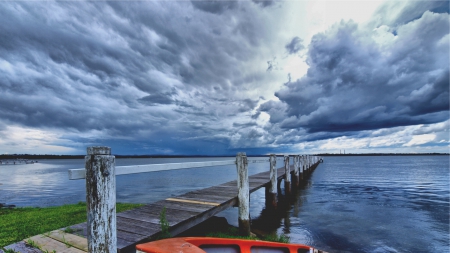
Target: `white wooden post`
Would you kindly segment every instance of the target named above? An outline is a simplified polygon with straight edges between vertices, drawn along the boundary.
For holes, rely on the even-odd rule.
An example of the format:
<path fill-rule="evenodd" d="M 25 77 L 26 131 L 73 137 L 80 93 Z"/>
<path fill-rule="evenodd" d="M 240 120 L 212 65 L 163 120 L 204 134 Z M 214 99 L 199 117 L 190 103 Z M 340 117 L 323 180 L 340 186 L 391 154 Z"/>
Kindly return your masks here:
<path fill-rule="evenodd" d="M 86 192 L 87 214 L 87 230 L 88 252 L 93 253 L 101 252 L 108 253 L 117 253 L 116 218 L 116 194 L 115 171 L 115 157 L 111 155 L 111 149 L 108 147 L 88 147 L 85 159 L 86 177 Z"/>
<path fill-rule="evenodd" d="M 273 207 L 276 207 L 277 205 L 277 175 L 276 160 L 276 156 L 275 154 L 271 154 L 269 159 L 270 165 L 270 181 L 269 192 L 268 196 L 265 197 L 270 199 L 267 200 L 271 200 L 268 202 L 271 203 Z"/>
<path fill-rule="evenodd" d="M 249 192 L 248 169 L 248 163 L 246 153 L 242 152 L 237 154 L 236 159 L 237 175 L 238 199 L 239 207 L 238 214 L 239 234 L 242 236 L 250 236 L 250 224 L 249 201 Z"/>
<path fill-rule="evenodd" d="M 305 155 L 302 155 L 301 158 L 303 168 L 303 172 L 306 172 L 306 168 Z"/>
<path fill-rule="evenodd" d="M 295 180 L 295 184 L 298 188 L 299 184 L 299 157 L 300 156 L 296 155 L 293 157 L 294 161 L 294 172 Z"/>
<path fill-rule="evenodd" d="M 310 156 L 308 155 L 306 155 L 307 166 L 307 170 L 309 174 L 310 166 L 311 166 L 310 161 Z"/>
<path fill-rule="evenodd" d="M 285 192 L 286 194 L 290 194 L 291 184 L 291 178 L 289 162 L 289 157 L 290 156 L 286 155 L 284 157 L 285 176 Z"/>
<path fill-rule="evenodd" d="M 304 162 L 303 155 L 300 155 L 299 158 L 299 180 L 303 180 L 304 166 Z"/>

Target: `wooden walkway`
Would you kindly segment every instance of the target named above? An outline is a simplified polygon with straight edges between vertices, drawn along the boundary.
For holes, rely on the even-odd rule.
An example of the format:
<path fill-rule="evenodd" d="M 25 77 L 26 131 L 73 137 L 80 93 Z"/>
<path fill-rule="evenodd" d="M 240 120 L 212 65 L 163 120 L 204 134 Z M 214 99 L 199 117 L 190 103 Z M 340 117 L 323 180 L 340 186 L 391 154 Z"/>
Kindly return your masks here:
<path fill-rule="evenodd" d="M 237 181 L 235 180 L 223 184 L 203 189 L 189 192 L 175 197 L 166 199 L 131 210 L 123 212 L 117 214 L 117 244 L 118 252 L 129 252 L 134 250 L 136 244 L 148 241 L 157 237 L 160 233 L 159 215 L 164 207 L 166 208 L 166 216 L 170 226 L 170 234 L 174 236 L 202 222 L 216 214 L 224 210 L 237 204 Z M 249 189 L 251 193 L 269 184 L 270 180 L 269 176 L 270 172 L 265 172 L 249 176 Z M 86 237 L 86 223 L 70 226 L 81 235 Z M 284 177 L 284 168 L 278 168 L 277 175 L 279 180 Z M 290 167 L 292 172 L 293 166 Z"/>
<path fill-rule="evenodd" d="M 223 184 L 199 190 L 193 191 L 171 198 L 166 199 L 131 210 L 119 213 L 117 213 L 117 248 L 119 253 L 128 252 L 135 252 L 135 245 L 141 243 L 157 238 L 160 234 L 159 216 L 164 207 L 166 208 L 166 217 L 170 227 L 170 234 L 174 236 L 204 221 L 222 211 L 237 204 L 237 181 L 234 180 Z M 56 230 L 43 235 L 40 235 L 29 238 L 38 244 L 43 250 L 72 253 L 87 252 L 87 223 L 81 223 L 70 227 L 71 234 L 67 234 L 60 230 Z M 265 172 L 249 176 L 249 189 L 251 193 L 271 183 L 269 177 L 270 171 Z M 277 170 L 278 181 L 284 178 L 284 167 Z M 305 173 L 309 174 L 318 166 L 315 164 Z M 291 173 L 293 168 L 291 164 Z"/>

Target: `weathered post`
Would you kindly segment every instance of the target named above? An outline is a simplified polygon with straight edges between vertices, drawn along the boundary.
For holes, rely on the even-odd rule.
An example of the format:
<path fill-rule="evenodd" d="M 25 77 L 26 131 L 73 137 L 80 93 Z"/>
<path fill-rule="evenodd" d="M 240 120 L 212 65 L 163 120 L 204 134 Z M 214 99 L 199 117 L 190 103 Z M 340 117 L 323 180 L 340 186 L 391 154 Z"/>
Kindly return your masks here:
<path fill-rule="evenodd" d="M 290 156 L 286 155 L 284 157 L 285 176 L 285 191 L 286 195 L 290 194 L 291 192 L 291 178 L 289 162 L 289 157 Z"/>
<path fill-rule="evenodd" d="M 246 153 L 242 152 L 237 154 L 236 159 L 237 175 L 238 199 L 239 207 L 238 214 L 239 234 L 242 236 L 250 236 L 250 225 L 249 202 L 249 192 L 248 169 L 248 163 Z"/>
<path fill-rule="evenodd" d="M 308 172 L 309 175 L 310 165 L 310 161 L 309 157 L 310 159 L 309 155 L 306 155 L 306 161 L 307 165 L 306 168 Z"/>
<path fill-rule="evenodd" d="M 299 157 L 300 156 L 296 155 L 293 157 L 294 161 L 294 179 L 296 187 L 298 188 L 299 184 Z"/>
<path fill-rule="evenodd" d="M 304 155 L 304 159 L 305 165 L 304 163 L 304 168 L 305 176 L 308 172 L 308 164 L 307 155 Z"/>
<path fill-rule="evenodd" d="M 303 155 L 300 155 L 299 158 L 299 180 L 303 180 L 304 166 L 304 164 Z"/>
<path fill-rule="evenodd" d="M 269 204 L 274 207 L 277 207 L 277 177 L 276 160 L 276 156 L 275 154 L 271 154 L 269 159 L 270 167 L 270 183 L 266 192 L 267 193 L 266 198 L 266 203 Z"/>
<path fill-rule="evenodd" d="M 117 253 L 116 219 L 116 193 L 115 170 L 115 157 L 111 155 L 111 149 L 108 147 L 88 147 L 85 159 L 86 179 L 87 224 L 87 230 L 88 252 L 91 253 L 101 252 L 110 253 Z"/>

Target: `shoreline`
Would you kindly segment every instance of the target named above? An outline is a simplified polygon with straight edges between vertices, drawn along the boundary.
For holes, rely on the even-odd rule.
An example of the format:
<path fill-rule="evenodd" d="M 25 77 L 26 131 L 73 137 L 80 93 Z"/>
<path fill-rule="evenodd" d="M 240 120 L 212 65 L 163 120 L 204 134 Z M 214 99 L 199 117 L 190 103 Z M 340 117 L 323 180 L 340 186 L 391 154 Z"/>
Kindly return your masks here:
<path fill-rule="evenodd" d="M 86 155 L 48 155 L 26 154 L 0 154 L 0 160 L 5 160 L 26 159 L 35 161 L 36 160 L 40 160 L 65 159 L 84 159 Z M 333 153 L 321 153 L 317 154 L 312 154 L 319 156 L 449 156 L 450 153 L 349 153 L 345 154 Z M 154 158 L 216 158 L 235 158 L 235 155 L 217 155 L 213 156 L 209 155 L 126 155 L 112 154 L 117 158 L 121 159 Z M 259 155 L 247 155 L 247 157 L 267 157 L 270 155 L 264 154 Z"/>

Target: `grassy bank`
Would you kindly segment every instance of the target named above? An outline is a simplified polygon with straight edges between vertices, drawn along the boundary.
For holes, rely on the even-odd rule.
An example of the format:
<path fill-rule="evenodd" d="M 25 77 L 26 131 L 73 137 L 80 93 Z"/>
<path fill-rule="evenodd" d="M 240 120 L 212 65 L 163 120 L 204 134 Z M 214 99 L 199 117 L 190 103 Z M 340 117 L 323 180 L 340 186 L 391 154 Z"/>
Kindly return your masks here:
<path fill-rule="evenodd" d="M 38 208 L 24 207 L 26 208 L 0 209 L 0 249 L 3 247 L 32 236 L 45 233 L 57 229 L 84 222 L 86 221 L 86 204 L 81 202 L 77 204 L 66 205 L 54 207 Z M 142 205 L 136 204 L 117 203 L 116 208 L 118 213 L 127 210 L 135 208 Z"/>

